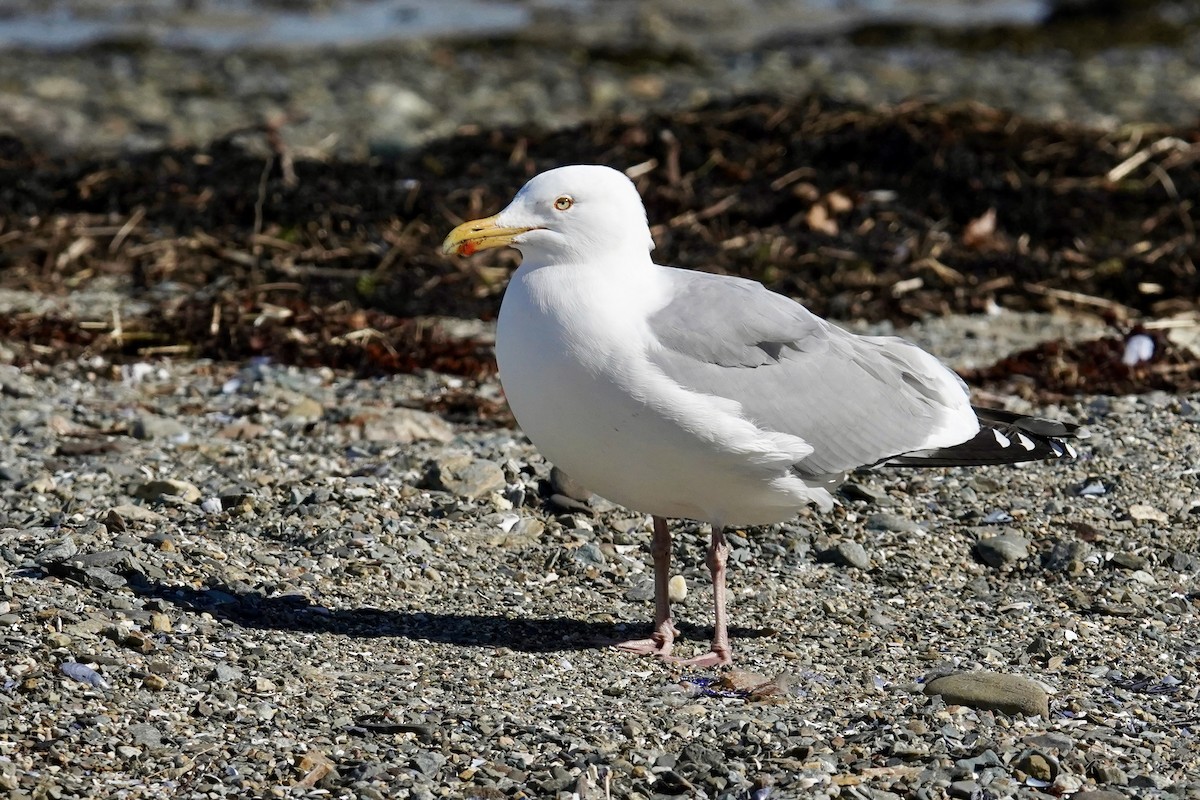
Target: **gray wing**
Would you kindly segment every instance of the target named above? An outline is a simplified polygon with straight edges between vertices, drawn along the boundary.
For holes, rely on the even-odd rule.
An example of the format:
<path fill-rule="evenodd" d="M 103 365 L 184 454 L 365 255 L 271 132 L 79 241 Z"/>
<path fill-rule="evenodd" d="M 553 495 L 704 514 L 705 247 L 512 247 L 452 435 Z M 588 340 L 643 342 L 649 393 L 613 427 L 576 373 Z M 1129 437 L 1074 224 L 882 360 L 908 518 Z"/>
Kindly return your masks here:
<path fill-rule="evenodd" d="M 926 446 L 931 433 L 944 427 L 966 427 L 965 440 L 973 433 L 965 385 L 953 373 L 915 346 L 894 337 L 861 337 L 846 332 L 817 317 L 796 302 L 747 280 L 665 267 L 672 285 L 671 302 L 650 317 L 650 328 L 660 346 L 648 355 L 668 377 L 691 390 L 734 400 L 742 404 L 743 414 L 763 428 L 802 437 L 815 451 L 795 467 L 803 475 L 822 479 Z M 966 407 L 970 419 L 958 418 Z"/>

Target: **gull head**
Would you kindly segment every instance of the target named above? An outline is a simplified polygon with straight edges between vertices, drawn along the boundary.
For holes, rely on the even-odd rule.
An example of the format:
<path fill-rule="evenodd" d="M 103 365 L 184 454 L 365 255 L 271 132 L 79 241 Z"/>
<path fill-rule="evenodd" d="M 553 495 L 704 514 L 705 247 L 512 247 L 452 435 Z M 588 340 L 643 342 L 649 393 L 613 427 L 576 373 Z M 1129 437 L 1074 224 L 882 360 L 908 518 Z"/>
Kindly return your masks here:
<path fill-rule="evenodd" d="M 607 255 L 646 255 L 653 247 L 644 206 L 631 180 L 618 170 L 596 165 L 577 165 L 558 168 L 537 175 L 523 187 L 505 209 L 493 216 L 464 223 L 452 230 L 443 243 L 443 252 L 470 255 L 480 250 L 508 246 L 521 250 L 524 260 L 545 264 L 594 262 Z"/>

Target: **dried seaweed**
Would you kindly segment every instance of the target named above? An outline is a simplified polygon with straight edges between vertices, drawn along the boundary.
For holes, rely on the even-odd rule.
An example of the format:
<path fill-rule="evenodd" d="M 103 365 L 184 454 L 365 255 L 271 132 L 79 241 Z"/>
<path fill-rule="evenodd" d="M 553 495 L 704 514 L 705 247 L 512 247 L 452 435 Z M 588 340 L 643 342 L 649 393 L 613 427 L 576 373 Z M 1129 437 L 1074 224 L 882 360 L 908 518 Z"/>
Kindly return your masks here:
<path fill-rule="evenodd" d="M 153 311 L 137 319 L 0 319 L 0 338 L 18 345 L 20 360 L 47 360 L 91 352 L 118 359 L 172 352 L 234 360 L 261 354 L 292 363 L 325 364 L 375 373 L 431 368 L 479 378 L 492 368 L 488 342 L 446 336 L 432 317 L 494 318 L 514 253 L 497 253 L 466 261 L 440 255 L 438 241 L 460 219 L 497 210 L 528 177 L 547 167 L 574 162 L 605 162 L 631 171 L 646 199 L 661 261 L 754 277 L 831 317 L 902 321 L 941 313 L 982 311 L 994 303 L 1013 309 L 1049 309 L 1062 304 L 1092 304 L 1123 319 L 1151 318 L 1198 307 L 1194 198 L 1200 197 L 1200 131 L 1146 127 L 1111 133 L 1033 122 L 988 107 L 915 103 L 874 111 L 814 97 L 793 102 L 755 95 L 693 111 L 596 121 L 565 131 L 516 130 L 468 131 L 395 159 L 352 162 L 303 158 L 286 147 L 286 129 L 240 131 L 210 145 L 98 160 L 50 158 L 16 140 L 0 137 L 0 287 L 61 295 L 100 281 L 151 303 Z M 1096 391 L 1088 353 L 1081 353 L 1076 382 L 1060 380 L 1052 391 Z M 1186 369 L 1167 377 L 1133 378 L 1113 386 L 1180 385 Z"/>

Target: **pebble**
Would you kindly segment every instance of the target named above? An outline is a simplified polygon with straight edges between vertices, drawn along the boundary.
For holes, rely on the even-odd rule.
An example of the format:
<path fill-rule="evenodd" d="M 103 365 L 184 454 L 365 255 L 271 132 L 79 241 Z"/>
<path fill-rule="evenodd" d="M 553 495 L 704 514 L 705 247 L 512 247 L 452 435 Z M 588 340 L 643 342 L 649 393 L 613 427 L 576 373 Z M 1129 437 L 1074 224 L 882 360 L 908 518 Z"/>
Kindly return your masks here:
<path fill-rule="evenodd" d="M 554 465 L 550 472 L 550 482 L 553 494 L 574 500 L 586 505 L 587 502 L 593 494 L 581 484 L 570 477 L 567 473 Z"/>
<path fill-rule="evenodd" d="M 426 480 L 432 488 L 443 490 L 464 498 L 472 499 L 503 490 L 506 485 L 503 469 L 495 462 L 474 458 L 466 454 L 454 454 L 431 461 L 426 467 Z"/>
<path fill-rule="evenodd" d="M 1152 522 L 1161 524 L 1165 524 L 1169 522 L 1169 517 L 1166 513 L 1146 504 L 1134 504 L 1129 507 L 1128 512 L 1130 519 L 1139 522 Z"/>
<path fill-rule="evenodd" d="M 947 704 L 963 705 L 975 708 L 999 711 L 1008 714 L 1040 715 L 1044 719 L 1049 719 L 1048 696 L 1045 690 L 1036 682 L 1024 677 L 985 671 L 955 673 L 937 678 L 927 683 L 924 690 L 927 695 L 940 695 Z"/>
<path fill-rule="evenodd" d="M 1029 553 L 1029 540 L 1017 533 L 1008 532 L 997 536 L 980 539 L 974 546 L 974 553 L 983 563 L 995 568 L 1000 568 L 1021 560 L 1027 557 Z"/>
<path fill-rule="evenodd" d="M 408 444 L 419 441 L 448 442 L 454 438 L 455 428 L 440 416 L 415 409 L 396 408 L 383 412 L 373 412 L 362 421 L 362 436 L 366 441 L 399 444 Z"/>
<path fill-rule="evenodd" d="M 870 557 L 860 543 L 852 541 L 843 541 L 832 547 L 818 554 L 820 560 L 842 566 L 848 566 L 863 570 L 869 569 L 871 565 Z"/>
<path fill-rule="evenodd" d="M 141 440 L 156 439 L 162 439 L 182 444 L 189 440 L 190 434 L 187 428 L 177 420 L 169 418 L 145 414 L 136 418 L 130 426 L 130 432 L 133 437 Z"/>
<path fill-rule="evenodd" d="M 294 402 L 286 412 L 284 416 L 284 423 L 295 426 L 304 426 L 311 425 L 319 421 L 324 416 L 325 410 L 321 403 L 311 398 L 304 397 Z"/>
<path fill-rule="evenodd" d="M 148 500 L 159 500 L 170 497 L 184 503 L 197 503 L 203 496 L 200 490 L 193 484 L 187 481 L 174 479 L 164 479 L 144 482 L 136 486 L 132 492 L 134 496 Z"/>
<path fill-rule="evenodd" d="M 875 530 L 893 532 L 912 532 L 921 530 L 920 525 L 903 515 L 889 512 L 881 512 L 868 516 L 865 525 L 868 530 Z"/>

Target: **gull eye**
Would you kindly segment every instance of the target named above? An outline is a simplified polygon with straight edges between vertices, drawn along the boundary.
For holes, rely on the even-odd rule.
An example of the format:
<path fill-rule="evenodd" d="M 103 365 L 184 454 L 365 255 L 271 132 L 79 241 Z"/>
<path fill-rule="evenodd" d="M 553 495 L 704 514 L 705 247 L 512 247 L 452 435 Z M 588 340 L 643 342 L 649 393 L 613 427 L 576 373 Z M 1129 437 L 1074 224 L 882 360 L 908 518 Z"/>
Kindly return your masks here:
<path fill-rule="evenodd" d="M 567 195 L 562 195 L 555 199 L 553 205 L 556 210 L 561 211 L 567 211 L 573 206 L 574 202 L 573 198 Z"/>

